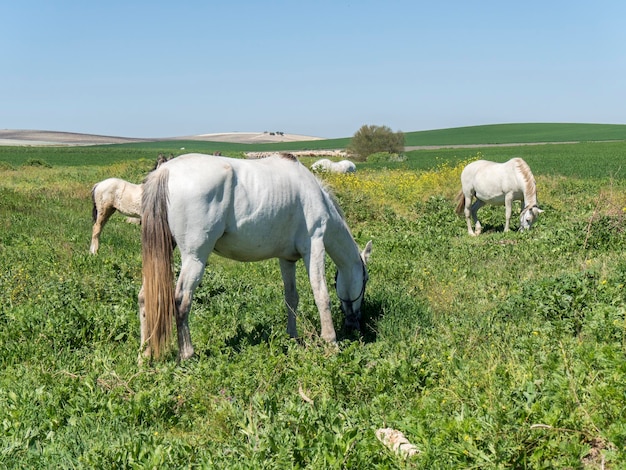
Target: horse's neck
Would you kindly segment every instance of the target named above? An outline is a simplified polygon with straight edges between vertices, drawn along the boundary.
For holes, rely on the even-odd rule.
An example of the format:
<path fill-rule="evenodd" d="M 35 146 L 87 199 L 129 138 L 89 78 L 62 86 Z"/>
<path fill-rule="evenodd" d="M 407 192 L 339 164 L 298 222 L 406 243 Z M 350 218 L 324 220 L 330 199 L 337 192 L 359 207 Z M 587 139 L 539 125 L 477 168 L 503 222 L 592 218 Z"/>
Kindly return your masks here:
<path fill-rule="evenodd" d="M 356 266 L 361 264 L 360 252 L 346 224 L 342 221 L 335 223 L 328 227 L 325 236 L 325 247 L 326 251 L 339 270 L 351 270 Z"/>

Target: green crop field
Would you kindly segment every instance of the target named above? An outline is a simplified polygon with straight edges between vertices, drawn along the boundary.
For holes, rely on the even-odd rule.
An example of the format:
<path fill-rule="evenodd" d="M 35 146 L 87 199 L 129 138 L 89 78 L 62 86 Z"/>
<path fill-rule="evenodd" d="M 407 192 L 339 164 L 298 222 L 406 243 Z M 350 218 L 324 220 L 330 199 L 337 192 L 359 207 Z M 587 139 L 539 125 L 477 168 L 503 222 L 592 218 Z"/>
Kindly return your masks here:
<path fill-rule="evenodd" d="M 551 142 L 574 142 L 597 141 L 626 140 L 626 125 L 600 124 L 550 124 L 536 123 L 534 124 L 503 124 L 476 126 L 406 133 L 406 146 L 447 145 L 517 144 L 522 143 Z"/>
<path fill-rule="evenodd" d="M 106 165 L 116 162 L 143 158 L 154 159 L 158 153 L 178 155 L 191 152 L 212 153 L 219 151 L 226 155 L 241 156 L 247 151 L 287 151 L 333 149 L 344 149 L 350 144 L 350 138 L 298 142 L 261 144 L 244 144 L 198 141 L 161 141 L 99 146 L 77 147 L 0 147 L 0 161 L 10 165 L 20 165 L 32 160 L 42 160 L 53 165 L 73 166 L 90 165 Z M 613 141 L 617 143 L 626 141 L 626 125 L 580 124 L 501 124 L 405 133 L 405 144 L 409 151 L 414 147 L 437 146 L 441 147 L 463 145 L 469 146 L 499 144 L 595 142 Z M 437 150 L 436 155 L 450 154 Z M 433 155 L 433 151 L 419 154 Z M 515 146 L 513 152 L 522 148 Z"/>
<path fill-rule="evenodd" d="M 177 365 L 174 351 L 160 362 L 138 366 L 139 330 L 137 295 L 141 282 L 140 229 L 114 214 L 102 233 L 99 255 L 88 255 L 91 232 L 91 185 L 112 175 L 138 183 L 152 167 L 157 152 L 169 149 L 143 145 L 76 148 L 0 148 L 0 468 L 433 468 L 624 468 L 626 464 L 626 317 L 626 143 L 618 141 L 565 144 L 409 151 L 403 163 L 358 163 L 355 175 L 325 175 L 360 246 L 373 239 L 362 337 L 341 334 L 337 349 L 319 340 L 319 318 L 302 264 L 298 266 L 300 340 L 288 339 L 278 262 L 240 263 L 213 256 L 194 299 L 190 322 L 197 357 Z M 469 238 L 464 221 L 453 213 L 463 165 L 477 157 L 503 161 L 513 156 L 525 157 L 535 174 L 542 213 L 530 232 L 517 233 L 518 217 L 512 219 L 513 232 L 503 233 L 504 208 L 481 208 L 484 234 Z M 397 456 L 377 439 L 376 430 L 389 427 L 399 431 L 421 452 L 413 457 Z M 333 291 L 333 318 L 338 331 L 344 319 Z M 332 287 L 334 270 L 327 260 L 328 284 Z"/>

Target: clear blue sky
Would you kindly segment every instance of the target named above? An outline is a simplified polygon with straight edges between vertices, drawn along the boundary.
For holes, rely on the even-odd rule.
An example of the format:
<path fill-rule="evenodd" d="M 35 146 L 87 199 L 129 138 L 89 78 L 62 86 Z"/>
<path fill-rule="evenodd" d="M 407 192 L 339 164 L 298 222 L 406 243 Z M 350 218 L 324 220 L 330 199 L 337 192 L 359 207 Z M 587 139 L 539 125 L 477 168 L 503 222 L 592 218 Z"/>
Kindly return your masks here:
<path fill-rule="evenodd" d="M 392 1 L 321 0 L 265 1 L 159 1 L 21 0 L 1 2 L 0 9 L 0 129 L 29 129 L 68 131 L 132 137 L 166 137 L 230 131 L 278 131 L 331 138 L 352 136 L 363 124 L 385 125 L 404 132 L 473 125 L 515 122 L 545 122 L 626 123 L 626 0 L 567 1 L 535 0 L 519 1 Z"/>

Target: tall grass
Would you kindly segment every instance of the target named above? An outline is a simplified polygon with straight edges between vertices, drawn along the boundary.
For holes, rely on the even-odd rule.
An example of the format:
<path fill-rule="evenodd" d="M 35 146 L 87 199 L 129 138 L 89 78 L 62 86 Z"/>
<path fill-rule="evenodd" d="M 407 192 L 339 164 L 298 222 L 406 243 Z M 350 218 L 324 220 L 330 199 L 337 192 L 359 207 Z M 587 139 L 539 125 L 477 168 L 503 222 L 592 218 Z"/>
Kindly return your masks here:
<path fill-rule="evenodd" d="M 318 339 L 319 319 L 303 267 L 298 266 L 300 342 L 287 339 L 280 272 L 276 262 L 238 263 L 213 256 L 193 303 L 190 324 L 198 357 L 179 365 L 173 359 L 138 367 L 139 327 L 136 296 L 141 282 L 139 229 L 115 215 L 104 230 L 98 257 L 88 255 L 91 229 L 89 191 L 93 183 L 108 175 L 139 181 L 152 165 L 150 158 L 100 166 L 0 169 L 0 467 L 16 468 L 620 468 L 626 465 L 625 383 L 626 379 L 626 227 L 626 185 L 623 180 L 535 170 L 543 213 L 530 233 L 503 232 L 503 208 L 481 208 L 484 232 L 479 238 L 467 237 L 465 223 L 454 215 L 453 200 L 463 162 L 478 154 L 449 158 L 432 156 L 423 168 L 359 168 L 355 175 L 325 177 L 341 205 L 358 243 L 374 240 L 361 339 L 341 335 L 337 350 Z M 375 437 L 375 430 L 384 426 L 400 430 L 422 452 L 407 460 L 386 449 Z M 591 155 L 597 167 L 613 164 L 608 152 Z M 333 303 L 334 323 L 339 328 L 342 317 L 336 297 Z M 571 157 L 562 166 L 585 166 Z M 334 272 L 328 264 L 329 286 Z"/>

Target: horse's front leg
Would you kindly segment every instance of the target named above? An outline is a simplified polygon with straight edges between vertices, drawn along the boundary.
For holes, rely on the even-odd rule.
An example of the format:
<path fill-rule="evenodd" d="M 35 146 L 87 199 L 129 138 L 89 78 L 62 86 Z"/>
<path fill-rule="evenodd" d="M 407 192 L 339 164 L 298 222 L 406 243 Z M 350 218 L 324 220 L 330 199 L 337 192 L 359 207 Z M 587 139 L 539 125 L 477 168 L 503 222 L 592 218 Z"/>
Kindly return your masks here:
<path fill-rule="evenodd" d="M 330 299 L 325 278 L 325 251 L 322 238 L 320 237 L 319 241 L 313 242 L 311 252 L 304 259 L 307 269 L 315 301 L 320 315 L 321 331 L 321 337 L 327 342 L 332 343 L 336 343 L 336 333 L 333 325 L 331 312 Z"/>
<path fill-rule="evenodd" d="M 287 333 L 293 338 L 297 338 L 296 317 L 296 313 L 299 301 L 299 298 L 296 287 L 296 264 L 297 263 L 283 259 L 279 259 L 284 288 L 285 303 L 287 311 Z"/>
<path fill-rule="evenodd" d="M 509 232 L 510 220 L 512 212 L 513 194 L 509 193 L 505 195 L 505 221 L 504 232 Z"/>

